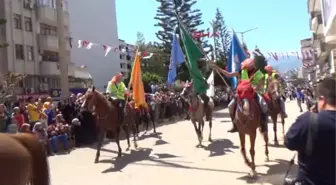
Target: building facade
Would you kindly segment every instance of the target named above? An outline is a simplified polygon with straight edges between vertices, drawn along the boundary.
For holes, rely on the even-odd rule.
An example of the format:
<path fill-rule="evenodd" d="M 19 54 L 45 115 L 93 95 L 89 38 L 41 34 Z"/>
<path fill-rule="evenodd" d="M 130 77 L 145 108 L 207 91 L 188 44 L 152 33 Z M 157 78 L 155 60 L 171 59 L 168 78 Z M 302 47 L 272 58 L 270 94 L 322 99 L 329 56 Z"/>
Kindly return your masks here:
<path fill-rule="evenodd" d="M 316 50 L 315 57 L 316 75 L 320 78 L 326 74 L 333 75 L 335 74 L 335 65 L 336 55 L 335 57 L 336 49 L 336 0 L 308 0 L 308 9 L 310 16 L 310 28 L 313 33 L 312 36 L 312 47 Z"/>
<path fill-rule="evenodd" d="M 312 41 L 311 38 L 307 38 L 300 41 L 301 45 L 301 52 L 303 53 L 302 60 L 302 78 L 306 79 L 311 82 L 314 82 L 316 78 L 315 77 L 315 59 L 312 45 Z"/>
<path fill-rule="evenodd" d="M 59 60 L 58 53 L 59 49 L 57 32 L 58 28 L 56 12 L 56 0 L 0 0 L 0 18 L 6 19 L 6 24 L 2 25 L 0 32 L 0 40 L 4 41 L 8 43 L 8 47 L 0 49 L 0 67 L 1 73 L 13 72 L 25 74 L 26 78 L 17 90 L 17 94 L 36 93 L 42 93 L 47 92 L 51 88 L 60 88 L 60 81 Z M 70 32 L 70 22 L 67 2 L 63 1 L 65 37 L 64 39 L 69 40 Z M 70 46 L 67 44 L 67 56 L 69 67 L 68 75 L 74 78 L 76 69 L 70 61 Z"/>
<path fill-rule="evenodd" d="M 69 19 L 71 25 L 70 29 L 71 37 L 75 40 L 86 40 L 100 45 L 93 46 L 90 50 L 83 48 L 77 48 L 77 42 L 73 43 L 74 46 L 71 50 L 71 61 L 78 65 L 82 65 L 86 66 L 92 77 L 96 88 L 100 90 L 104 90 L 104 86 L 106 86 L 108 82 L 116 73 L 120 71 L 120 62 L 119 53 L 114 51 L 114 48 L 119 46 L 118 32 L 117 28 L 116 7 L 115 0 L 101 0 L 97 1 L 87 0 L 72 0 L 68 2 L 68 8 L 71 15 Z M 104 54 L 103 45 L 107 45 L 113 48 L 106 57 Z"/>
<path fill-rule="evenodd" d="M 135 46 L 131 44 L 127 44 L 124 40 L 119 39 L 119 48 L 120 68 L 120 72 L 124 74 L 124 78 L 128 78 L 131 72 L 131 68 L 134 58 L 134 56 Z"/>

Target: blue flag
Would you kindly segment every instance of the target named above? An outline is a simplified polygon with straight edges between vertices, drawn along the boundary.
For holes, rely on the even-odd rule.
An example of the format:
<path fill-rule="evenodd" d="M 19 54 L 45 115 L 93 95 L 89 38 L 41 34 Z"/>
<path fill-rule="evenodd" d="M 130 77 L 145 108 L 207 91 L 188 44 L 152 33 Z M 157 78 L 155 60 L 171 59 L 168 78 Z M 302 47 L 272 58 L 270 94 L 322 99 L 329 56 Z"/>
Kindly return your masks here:
<path fill-rule="evenodd" d="M 247 58 L 244 50 L 235 32 L 233 30 L 233 34 L 230 46 L 229 56 L 228 69 L 229 72 L 238 72 L 241 68 L 241 63 Z M 233 77 L 235 78 L 232 78 L 232 83 L 231 83 L 233 88 L 236 88 L 237 84 L 237 77 Z"/>
<path fill-rule="evenodd" d="M 184 61 L 184 56 L 181 47 L 180 47 L 178 39 L 176 35 L 174 35 L 173 38 L 171 53 L 169 69 L 168 75 L 168 79 L 167 81 L 169 85 L 173 83 L 175 81 L 177 74 L 177 69 L 176 69 L 178 65 L 182 64 Z"/>

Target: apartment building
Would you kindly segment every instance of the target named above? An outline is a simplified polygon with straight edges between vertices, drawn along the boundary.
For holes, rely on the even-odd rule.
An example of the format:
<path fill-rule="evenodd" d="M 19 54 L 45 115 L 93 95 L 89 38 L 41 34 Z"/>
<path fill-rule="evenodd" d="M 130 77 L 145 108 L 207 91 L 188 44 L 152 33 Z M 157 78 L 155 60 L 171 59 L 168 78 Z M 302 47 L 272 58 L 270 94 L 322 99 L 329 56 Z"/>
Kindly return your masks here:
<path fill-rule="evenodd" d="M 71 51 L 71 61 L 78 65 L 85 65 L 92 76 L 95 87 L 100 90 L 104 90 L 104 86 L 106 86 L 108 82 L 116 73 L 120 71 L 120 62 L 119 53 L 114 51 L 114 48 L 119 46 L 116 12 L 116 7 L 115 0 L 101 0 L 97 1 L 87 0 L 68 0 L 68 7 L 70 14 L 70 18 L 71 28 L 70 26 L 71 37 L 75 40 L 86 40 L 98 44 L 94 46 L 89 50 L 82 48 L 76 48 L 77 42 L 73 42 L 74 46 Z M 104 54 L 103 45 L 107 45 L 113 48 L 106 57 Z"/>
<path fill-rule="evenodd" d="M 313 52 L 312 51 L 313 49 L 312 44 L 312 40 L 311 38 L 307 38 L 300 41 L 301 45 L 301 52 L 303 53 L 302 62 L 302 77 L 308 80 L 309 81 L 314 82 L 316 78 L 315 77 L 315 56 Z"/>
<path fill-rule="evenodd" d="M 322 74 L 335 74 L 335 62 L 336 58 L 335 54 L 336 46 L 336 0 L 308 0 L 308 11 L 310 15 L 310 28 L 313 33 L 312 36 L 312 46 L 316 51 L 315 61 L 316 69 L 316 76 L 322 76 Z"/>
<path fill-rule="evenodd" d="M 124 74 L 124 78 L 128 78 L 131 72 L 131 68 L 133 60 L 134 60 L 134 56 L 135 46 L 131 44 L 127 44 L 124 40 L 119 39 L 119 49 L 120 67 L 120 72 Z"/>
<path fill-rule="evenodd" d="M 34 93 L 47 93 L 52 88 L 60 88 L 60 76 L 58 51 L 59 53 L 57 32 L 58 28 L 56 12 L 56 0 L 0 0 L 0 18 L 4 18 L 7 22 L 1 30 L 0 40 L 6 41 L 10 46 L 0 49 L 0 69 L 2 73 L 11 72 L 22 73 L 27 76 L 24 81 L 17 90 L 19 94 Z M 63 0 L 64 20 L 64 25 L 66 38 L 63 39 L 69 40 L 70 34 L 70 22 L 67 2 Z M 70 61 L 70 45 L 66 47 L 69 66 L 68 74 L 70 79 L 77 79 L 82 77 L 75 77 L 76 68 Z"/>

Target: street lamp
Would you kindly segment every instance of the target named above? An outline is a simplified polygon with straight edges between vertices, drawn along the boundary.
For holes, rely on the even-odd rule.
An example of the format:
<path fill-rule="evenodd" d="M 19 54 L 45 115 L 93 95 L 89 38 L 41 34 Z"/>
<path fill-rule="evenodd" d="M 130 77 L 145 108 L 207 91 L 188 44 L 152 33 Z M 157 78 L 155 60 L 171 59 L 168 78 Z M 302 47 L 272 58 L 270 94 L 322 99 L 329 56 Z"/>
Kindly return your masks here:
<path fill-rule="evenodd" d="M 256 28 L 249 29 L 242 32 L 235 32 L 241 34 L 242 43 L 244 43 L 244 34 L 252 31 L 258 29 L 258 27 L 254 27 Z"/>

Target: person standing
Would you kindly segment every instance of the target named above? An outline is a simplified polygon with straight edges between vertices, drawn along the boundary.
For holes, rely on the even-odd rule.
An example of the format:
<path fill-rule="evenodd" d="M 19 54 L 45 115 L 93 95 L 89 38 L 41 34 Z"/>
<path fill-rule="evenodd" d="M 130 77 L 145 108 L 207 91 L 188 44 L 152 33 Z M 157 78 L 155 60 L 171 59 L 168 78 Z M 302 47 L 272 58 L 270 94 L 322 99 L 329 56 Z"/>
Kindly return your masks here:
<path fill-rule="evenodd" d="M 35 124 L 35 123 L 40 121 L 40 111 L 35 103 L 34 99 L 32 98 L 34 97 L 28 97 L 27 100 L 28 104 L 27 105 L 27 109 L 29 118 L 29 122 L 31 129 L 32 130 Z"/>
<path fill-rule="evenodd" d="M 297 104 L 300 110 L 300 112 L 303 112 L 302 105 L 301 106 L 302 100 L 304 97 L 300 88 L 298 88 L 296 94 Z"/>

